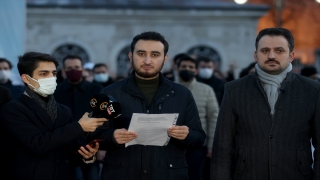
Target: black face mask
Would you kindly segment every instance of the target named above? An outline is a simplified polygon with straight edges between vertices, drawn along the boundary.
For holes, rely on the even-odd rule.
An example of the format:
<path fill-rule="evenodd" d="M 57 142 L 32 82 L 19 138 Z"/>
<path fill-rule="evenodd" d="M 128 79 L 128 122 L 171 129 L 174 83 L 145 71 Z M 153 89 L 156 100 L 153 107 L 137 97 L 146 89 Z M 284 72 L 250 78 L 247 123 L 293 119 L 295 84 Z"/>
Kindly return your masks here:
<path fill-rule="evenodd" d="M 193 77 L 194 79 L 195 74 L 194 76 L 194 72 L 187 70 L 181 70 L 179 73 L 180 78 L 184 81 L 190 81 Z"/>

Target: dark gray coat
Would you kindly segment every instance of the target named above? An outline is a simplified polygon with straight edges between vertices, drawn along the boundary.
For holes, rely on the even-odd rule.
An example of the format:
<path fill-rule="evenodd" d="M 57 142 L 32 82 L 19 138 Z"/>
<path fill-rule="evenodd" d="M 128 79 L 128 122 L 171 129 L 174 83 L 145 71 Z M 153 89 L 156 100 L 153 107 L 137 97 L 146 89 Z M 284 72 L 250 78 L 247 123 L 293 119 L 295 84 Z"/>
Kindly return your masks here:
<path fill-rule="evenodd" d="M 106 140 L 107 151 L 102 172 L 103 179 L 126 180 L 188 180 L 188 175 L 187 164 L 185 158 L 185 150 L 189 148 L 194 148 L 201 147 L 204 143 L 206 135 L 202 128 L 196 104 L 190 91 L 183 86 L 166 79 L 160 74 L 160 85 L 149 106 L 147 105 L 147 101 L 141 93 L 135 82 L 134 71 L 129 78 L 110 85 L 103 89 L 102 93 L 113 96 L 116 100 L 122 104 L 123 108 L 123 112 L 121 116 L 108 122 L 110 124 L 99 128 L 91 135 L 96 138 L 102 138 Z M 189 134 L 185 140 L 179 140 L 171 138 L 167 146 L 152 146 L 134 145 L 125 147 L 116 143 L 113 136 L 114 129 L 128 128 L 133 113 L 148 113 L 152 114 L 171 113 L 180 113 L 177 121 L 177 125 L 185 125 L 189 127 Z"/>
<path fill-rule="evenodd" d="M 320 140 L 320 98 L 319 93 L 320 87 L 320 83 L 293 73 L 288 73 L 287 78 L 283 81 L 278 99 L 275 106 L 275 113 L 273 117 L 270 114 L 270 109 L 266 95 L 260 82 L 255 74 L 230 82 L 226 84 L 224 96 L 217 122 L 213 146 L 211 170 L 211 180 L 313 180 L 320 180 L 319 150 Z M 314 171 L 312 168 L 311 137 L 315 148 L 315 164 Z"/>

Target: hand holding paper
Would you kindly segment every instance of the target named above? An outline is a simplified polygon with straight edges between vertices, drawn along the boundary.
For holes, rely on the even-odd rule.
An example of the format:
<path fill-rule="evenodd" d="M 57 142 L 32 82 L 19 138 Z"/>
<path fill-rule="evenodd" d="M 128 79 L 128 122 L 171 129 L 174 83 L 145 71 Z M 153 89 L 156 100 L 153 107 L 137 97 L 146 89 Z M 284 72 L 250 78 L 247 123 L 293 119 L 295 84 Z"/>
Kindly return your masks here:
<path fill-rule="evenodd" d="M 126 147 L 131 145 L 135 145 L 137 144 L 142 145 L 163 146 L 167 145 L 170 139 L 170 136 L 168 136 L 168 129 L 173 126 L 175 126 L 179 114 L 175 113 L 169 114 L 149 114 L 133 113 L 133 115 L 131 119 L 130 125 L 128 129 L 129 131 L 136 132 L 137 135 L 138 133 L 138 137 L 132 140 L 125 144 Z M 179 132 L 176 132 L 176 128 L 174 128 L 174 134 L 176 137 L 175 133 L 178 133 L 177 137 L 178 136 L 182 138 L 185 133 L 180 133 L 187 130 L 184 128 L 181 129 L 177 128 Z"/>
<path fill-rule="evenodd" d="M 184 140 L 187 136 L 189 133 L 189 128 L 186 126 L 173 126 L 169 128 L 168 131 L 169 136 L 170 136 L 179 140 Z"/>
<path fill-rule="evenodd" d="M 124 144 L 129 142 L 138 137 L 138 135 L 134 132 L 127 131 L 127 130 L 123 128 L 124 129 L 118 129 L 114 131 L 114 137 L 115 141 L 119 144 Z"/>

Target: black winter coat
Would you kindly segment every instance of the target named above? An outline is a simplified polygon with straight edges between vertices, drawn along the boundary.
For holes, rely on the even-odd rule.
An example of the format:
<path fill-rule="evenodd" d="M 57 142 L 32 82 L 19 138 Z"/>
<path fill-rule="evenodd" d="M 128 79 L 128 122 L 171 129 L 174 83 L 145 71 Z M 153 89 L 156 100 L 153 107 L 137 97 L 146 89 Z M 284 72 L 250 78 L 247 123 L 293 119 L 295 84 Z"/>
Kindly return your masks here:
<path fill-rule="evenodd" d="M 112 95 L 116 100 L 122 104 L 123 108 L 123 112 L 121 116 L 115 119 L 110 120 L 108 124 L 100 128 L 91 135 L 96 138 L 102 138 L 106 140 L 107 151 L 102 172 L 102 178 L 105 180 L 109 179 L 124 180 L 179 180 L 188 180 L 188 171 L 185 156 L 185 149 L 201 147 L 204 143 L 206 135 L 202 128 L 197 108 L 191 92 L 183 86 L 166 79 L 160 73 L 160 84 L 149 106 L 147 105 L 147 101 L 138 88 L 135 81 L 134 71 L 130 77 L 121 81 L 108 86 L 102 90 L 102 94 Z M 180 113 L 176 125 L 185 125 L 189 127 L 189 134 L 185 140 L 179 140 L 171 138 L 167 146 L 152 146 L 134 145 L 126 147 L 116 143 L 113 136 L 113 132 L 117 129 L 124 128 L 128 129 L 130 122 L 133 113 L 148 113 L 152 114 L 171 113 Z"/>
<path fill-rule="evenodd" d="M 79 123 L 73 121 L 72 115 L 70 109 L 63 105 L 57 103 L 57 117 L 54 123 L 45 110 L 35 101 L 26 95 L 22 93 L 17 99 L 7 103 L 2 107 L 0 117 L 1 130 L 6 134 L 5 141 L 2 141 L 2 145 L 1 149 L 6 151 L 2 155 L 3 165 L 0 172 L 4 179 L 13 180 L 76 180 L 76 175 L 75 166 L 82 162 L 81 156 L 76 154 L 79 147 L 77 140 L 85 135 Z"/>

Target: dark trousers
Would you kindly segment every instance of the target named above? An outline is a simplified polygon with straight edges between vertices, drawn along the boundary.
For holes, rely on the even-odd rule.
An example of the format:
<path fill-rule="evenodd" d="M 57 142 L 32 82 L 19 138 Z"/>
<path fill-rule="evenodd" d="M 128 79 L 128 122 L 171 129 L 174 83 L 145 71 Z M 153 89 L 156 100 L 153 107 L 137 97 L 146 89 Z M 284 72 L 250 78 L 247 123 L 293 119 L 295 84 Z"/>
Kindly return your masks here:
<path fill-rule="evenodd" d="M 186 158 L 188 166 L 188 168 L 189 180 L 203 180 L 204 178 L 204 174 L 203 176 L 205 164 L 206 161 L 207 149 L 206 145 L 202 147 L 194 150 L 187 150 L 186 154 Z"/>

